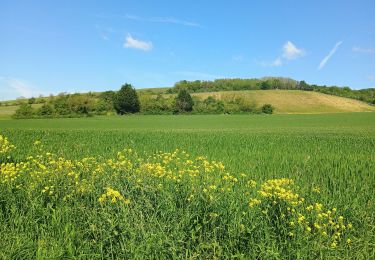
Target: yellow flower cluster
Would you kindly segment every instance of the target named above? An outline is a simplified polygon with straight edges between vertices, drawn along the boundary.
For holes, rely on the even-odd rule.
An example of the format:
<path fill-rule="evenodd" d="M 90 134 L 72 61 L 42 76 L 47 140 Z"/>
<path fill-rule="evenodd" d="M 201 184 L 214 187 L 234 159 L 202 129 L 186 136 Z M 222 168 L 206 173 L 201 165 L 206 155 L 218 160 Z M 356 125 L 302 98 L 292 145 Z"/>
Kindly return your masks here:
<path fill-rule="evenodd" d="M 257 205 L 261 204 L 261 200 L 252 198 L 251 200 L 250 198 L 249 204 L 250 209 L 251 208 Z"/>
<path fill-rule="evenodd" d="M 294 184 L 293 180 L 285 178 L 280 178 L 282 179 L 275 179 L 269 180 L 262 184 L 259 193 L 261 197 L 271 199 L 271 200 L 276 202 L 278 201 L 282 201 L 292 205 L 295 206 L 299 204 L 303 203 L 304 199 L 299 197 L 299 195 L 293 192 L 291 188 Z"/>
<path fill-rule="evenodd" d="M 107 201 L 112 202 L 110 203 L 122 202 L 126 204 L 130 204 L 130 200 L 129 199 L 125 199 L 118 191 L 108 187 L 106 188 L 106 192 L 102 194 L 98 200 L 100 203 L 104 203 Z"/>
<path fill-rule="evenodd" d="M 5 183 L 12 182 L 16 180 L 18 176 L 18 172 L 23 168 L 23 164 L 9 163 L 1 163 L 0 168 L 1 183 Z"/>
<path fill-rule="evenodd" d="M 0 136 L 0 155 L 3 155 L 8 153 L 14 149 L 16 147 L 10 143 L 7 138 L 1 135 Z"/>
<path fill-rule="evenodd" d="M 345 232 L 353 228 L 351 223 L 344 224 L 344 216 L 338 216 L 336 213 L 337 209 L 335 208 L 325 211 L 322 209 L 324 208 L 323 204 L 316 202 L 305 207 L 305 199 L 299 196 L 294 190 L 294 182 L 290 179 L 283 178 L 281 179 L 274 179 L 265 181 L 258 192 L 262 200 L 251 198 L 249 202 L 249 207 L 252 208 L 257 205 L 264 209 L 262 212 L 267 214 L 270 208 L 277 207 L 281 208 L 280 216 L 269 216 L 281 219 L 288 220 L 289 229 L 288 236 L 293 237 L 298 232 L 303 232 L 304 235 L 320 236 L 321 240 L 326 242 L 326 244 L 332 248 L 335 248 L 345 235 Z M 351 243 L 351 239 L 347 238 L 347 243 Z"/>

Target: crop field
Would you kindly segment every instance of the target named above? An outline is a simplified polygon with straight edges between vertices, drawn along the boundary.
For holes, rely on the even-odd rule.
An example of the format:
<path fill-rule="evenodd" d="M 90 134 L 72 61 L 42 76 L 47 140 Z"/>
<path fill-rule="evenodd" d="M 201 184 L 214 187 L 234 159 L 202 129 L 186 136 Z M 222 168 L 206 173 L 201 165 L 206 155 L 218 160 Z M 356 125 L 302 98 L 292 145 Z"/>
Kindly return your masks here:
<path fill-rule="evenodd" d="M 375 257 L 375 207 L 374 203 L 375 171 L 375 112 L 305 115 L 229 115 L 124 116 L 60 119 L 0 120 L 0 259 L 111 258 L 186 258 L 303 259 L 349 258 L 370 259 Z"/>

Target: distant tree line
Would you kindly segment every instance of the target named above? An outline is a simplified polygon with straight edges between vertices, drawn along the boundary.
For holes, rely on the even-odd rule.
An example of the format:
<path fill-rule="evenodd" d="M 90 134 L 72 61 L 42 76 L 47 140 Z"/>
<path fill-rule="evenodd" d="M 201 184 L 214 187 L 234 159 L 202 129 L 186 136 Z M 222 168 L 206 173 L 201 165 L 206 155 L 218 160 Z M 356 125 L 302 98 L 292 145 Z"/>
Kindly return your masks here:
<path fill-rule="evenodd" d="M 269 103 L 259 108 L 255 102 L 246 100 L 242 97 L 237 95 L 223 95 L 219 100 L 213 96 L 209 96 L 203 99 L 196 97 L 192 97 L 186 89 L 180 89 L 176 95 L 166 95 L 160 94 L 156 95 L 144 94 L 138 94 L 134 88 L 129 84 L 124 84 L 119 91 L 108 91 L 97 94 L 92 93 L 82 94 L 66 94 L 62 93 L 56 96 L 51 96 L 42 104 L 36 104 L 36 100 L 32 98 L 21 104 L 12 117 L 17 119 L 26 118 L 47 118 L 70 117 L 85 117 L 95 115 L 107 115 L 116 113 L 120 115 L 137 113 L 148 114 L 181 114 L 185 113 L 198 114 L 221 114 L 225 113 L 229 114 L 238 113 L 263 113 L 272 114 L 274 109 Z"/>
<path fill-rule="evenodd" d="M 189 81 L 183 80 L 175 83 L 174 87 L 167 90 L 167 93 L 177 93 L 182 89 L 186 89 L 189 93 L 210 92 L 244 90 L 270 90 L 274 89 L 291 90 L 316 91 L 317 92 L 344 97 L 360 100 L 371 104 L 375 104 L 375 89 L 371 88 L 358 90 L 354 90 L 347 87 L 327 86 L 323 85 L 323 86 L 313 84 L 311 85 L 303 81 L 297 81 L 289 78 L 275 77 L 265 77 L 267 78 L 255 79 L 242 79 L 238 78 L 234 79 L 219 79 L 211 81 L 200 81 L 202 80 Z"/>
<path fill-rule="evenodd" d="M 68 94 L 62 93 L 56 96 L 51 96 L 45 99 L 45 102 L 41 103 L 35 103 L 30 101 L 21 103 L 12 118 L 41 118 L 64 117 L 80 117 L 96 115 L 102 115 L 110 113 L 114 113 L 113 102 L 113 98 L 111 96 L 116 92 L 108 91 L 102 93 L 98 96 L 91 93 L 83 94 L 75 93 L 77 94 Z"/>

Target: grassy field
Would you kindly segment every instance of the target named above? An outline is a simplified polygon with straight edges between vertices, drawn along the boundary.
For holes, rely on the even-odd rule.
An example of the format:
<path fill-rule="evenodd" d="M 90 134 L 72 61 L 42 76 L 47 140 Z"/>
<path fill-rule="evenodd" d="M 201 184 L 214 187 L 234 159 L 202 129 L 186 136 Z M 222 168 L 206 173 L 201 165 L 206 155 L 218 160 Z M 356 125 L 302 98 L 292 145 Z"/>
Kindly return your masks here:
<path fill-rule="evenodd" d="M 1 164 L 0 191 L 0 257 L 5 259 L 24 258 L 135 258 L 139 257 L 172 258 L 211 258 L 218 257 L 261 258 L 359 258 L 368 259 L 374 256 L 374 239 L 375 135 L 375 113 L 342 113 L 338 114 L 249 116 L 243 115 L 98 117 L 73 119 L 0 120 L 0 133 L 17 147 L 8 152 L 4 140 L 0 143 L 0 159 L 7 164 Z"/>
<path fill-rule="evenodd" d="M 273 105 L 276 109 L 275 113 L 281 114 L 296 113 L 302 114 L 317 113 L 357 112 L 375 111 L 375 107 L 360 101 L 352 99 L 329 95 L 310 91 L 288 90 L 253 90 L 249 91 L 231 91 L 207 93 L 198 93 L 193 95 L 203 98 L 203 99 L 209 96 L 213 96 L 219 99 L 226 98 L 224 97 L 238 96 L 242 97 L 246 100 L 255 102 L 256 104 L 261 105 L 268 103 Z"/>

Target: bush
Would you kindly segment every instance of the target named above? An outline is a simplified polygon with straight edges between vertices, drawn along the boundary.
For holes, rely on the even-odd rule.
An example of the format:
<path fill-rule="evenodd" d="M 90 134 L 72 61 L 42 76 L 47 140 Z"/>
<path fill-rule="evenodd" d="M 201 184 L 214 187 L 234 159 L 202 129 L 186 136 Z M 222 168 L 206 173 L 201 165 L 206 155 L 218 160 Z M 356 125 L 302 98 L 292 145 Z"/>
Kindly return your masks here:
<path fill-rule="evenodd" d="M 135 89 L 129 84 L 124 84 L 121 88 L 116 94 L 114 101 L 114 107 L 117 113 L 121 115 L 128 113 L 135 113 L 140 111 L 140 104 L 138 96 Z"/>
<path fill-rule="evenodd" d="M 16 110 L 14 115 L 13 116 L 13 117 L 18 119 L 23 118 L 32 118 L 35 112 L 33 108 L 32 108 L 30 104 L 27 104 L 23 103 L 25 104 L 21 104 L 19 108 Z"/>
<path fill-rule="evenodd" d="M 141 95 L 140 98 L 141 108 L 141 112 L 145 114 L 171 114 L 173 111 L 173 103 L 174 101 L 172 97 L 164 97 L 160 94 L 155 97 L 151 95 L 147 94 L 145 95 Z"/>
<path fill-rule="evenodd" d="M 181 90 L 180 90 L 175 100 L 174 111 L 175 112 L 179 113 L 180 112 L 191 112 L 193 108 L 194 104 L 194 102 L 190 94 L 184 89 L 183 89 Z"/>
<path fill-rule="evenodd" d="M 67 103 L 72 113 L 87 115 L 92 111 L 95 109 L 95 99 L 91 95 L 73 94 L 74 95 L 69 95 L 67 99 Z"/>
<path fill-rule="evenodd" d="M 104 115 L 108 113 L 109 112 L 113 112 L 113 103 L 109 101 L 107 101 L 103 99 L 99 99 L 96 103 L 94 108 L 95 114 Z"/>
<path fill-rule="evenodd" d="M 36 103 L 36 99 L 33 97 L 28 99 L 28 104 L 35 104 Z"/>
<path fill-rule="evenodd" d="M 52 106 L 50 104 L 46 103 L 44 104 L 39 108 L 37 112 L 38 116 L 45 117 L 50 117 L 54 114 L 54 110 Z"/>
<path fill-rule="evenodd" d="M 261 109 L 262 113 L 267 114 L 273 114 L 274 108 L 271 104 L 264 104 Z"/>
<path fill-rule="evenodd" d="M 72 113 L 72 112 L 68 104 L 67 100 L 67 96 L 59 95 L 54 101 L 54 105 L 55 111 L 57 115 L 68 115 Z"/>

